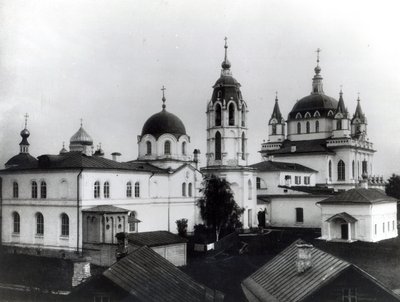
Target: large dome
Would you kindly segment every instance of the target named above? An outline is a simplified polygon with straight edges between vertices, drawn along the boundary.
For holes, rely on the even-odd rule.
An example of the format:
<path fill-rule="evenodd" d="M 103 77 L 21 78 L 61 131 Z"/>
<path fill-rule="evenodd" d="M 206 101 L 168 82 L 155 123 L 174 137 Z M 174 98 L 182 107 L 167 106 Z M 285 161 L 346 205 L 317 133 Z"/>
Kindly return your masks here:
<path fill-rule="evenodd" d="M 88 146 L 93 145 L 93 140 L 88 133 L 84 130 L 82 126 L 81 126 L 79 130 L 71 137 L 70 142 L 71 144 L 75 144 L 90 145 Z"/>
<path fill-rule="evenodd" d="M 166 111 L 164 108 L 162 111 L 151 116 L 145 123 L 142 130 L 142 136 L 148 134 L 152 135 L 157 138 L 163 134 L 167 133 L 175 135 L 178 139 L 182 135 L 186 135 L 186 130 L 184 125 L 182 121 L 175 115 Z"/>
<path fill-rule="evenodd" d="M 303 98 L 296 102 L 293 108 L 289 114 L 289 119 L 295 119 L 297 113 L 301 113 L 303 117 L 305 113 L 308 112 L 312 115 L 317 111 L 319 112 L 320 116 L 326 116 L 330 110 L 335 111 L 338 105 L 338 101 L 332 97 L 322 94 L 316 93 L 318 94 L 312 94 Z"/>

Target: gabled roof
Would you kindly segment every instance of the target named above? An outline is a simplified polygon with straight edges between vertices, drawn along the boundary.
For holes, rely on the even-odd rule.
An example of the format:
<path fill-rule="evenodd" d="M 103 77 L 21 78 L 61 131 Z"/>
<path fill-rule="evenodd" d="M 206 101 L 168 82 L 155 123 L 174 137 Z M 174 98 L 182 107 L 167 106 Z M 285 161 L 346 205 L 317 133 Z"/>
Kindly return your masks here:
<path fill-rule="evenodd" d="M 396 199 L 386 195 L 382 190 L 376 189 L 357 188 L 355 189 L 351 189 L 340 194 L 332 196 L 317 203 L 321 204 L 371 204 L 391 202 L 397 202 Z"/>
<path fill-rule="evenodd" d="M 272 150 L 267 152 L 268 155 L 277 155 L 298 154 L 305 153 L 309 154 L 312 153 L 335 154 L 333 150 L 327 147 L 326 146 L 326 139 L 319 139 L 317 140 L 292 141 L 286 140 L 284 141 L 281 148 L 277 150 Z M 295 146 L 295 150 L 294 151 L 292 147 Z"/>
<path fill-rule="evenodd" d="M 353 223 L 357 221 L 357 219 L 349 214 L 345 212 L 341 212 L 343 213 L 339 213 L 332 216 L 325 221 L 330 222 L 337 219 L 341 219 L 349 223 Z"/>
<path fill-rule="evenodd" d="M 348 268 L 351 264 L 332 255 L 324 252 L 314 247 L 311 248 L 311 256 L 313 260 L 311 268 L 300 274 L 298 273 L 296 264 L 297 254 L 297 244 L 303 241 L 297 240 L 266 264 L 242 282 L 242 285 L 255 294 L 260 301 L 282 301 L 289 302 L 300 301 L 312 293 L 322 285 L 329 282 L 345 269 Z"/>
<path fill-rule="evenodd" d="M 302 165 L 295 163 L 280 162 L 274 161 L 263 161 L 258 163 L 250 165 L 250 167 L 256 168 L 258 171 L 263 172 L 287 171 L 290 172 L 303 172 L 314 173 L 318 173 L 318 171 L 312 169 Z"/>
<path fill-rule="evenodd" d="M 320 186 L 283 186 L 279 185 L 278 187 L 292 190 L 302 192 L 311 194 L 316 195 L 331 195 L 335 193 L 333 188 L 331 188 Z"/>
<path fill-rule="evenodd" d="M 400 301 L 400 298 L 376 279 L 360 268 L 355 265 L 320 250 L 312 246 L 310 247 L 311 251 L 312 267 L 302 273 L 298 273 L 296 261 L 298 257 L 298 251 L 297 244 L 304 244 L 303 240 L 297 240 L 266 264 L 242 282 L 242 287 L 250 291 L 259 302 L 268 302 L 286 302 L 305 301 L 312 294 L 338 277 L 344 272 L 348 270 L 354 270 L 391 296 L 393 301 Z"/>
<path fill-rule="evenodd" d="M 212 290 L 196 282 L 189 276 L 177 268 L 170 262 L 149 248 L 145 246 L 134 251 L 114 264 L 103 273 L 105 277 L 127 292 L 137 301 L 144 301 L 148 302 L 157 301 L 173 302 L 180 301 L 223 301 L 223 294 Z"/>
<path fill-rule="evenodd" d="M 278 102 L 278 98 L 276 96 L 275 103 L 271 117 L 269 123 L 271 123 L 271 120 L 275 118 L 276 120 L 277 118 L 278 123 L 281 123 L 283 119 L 279 106 Z"/>
<path fill-rule="evenodd" d="M 91 208 L 83 209 L 82 212 L 99 213 L 99 214 L 106 213 L 125 213 L 129 212 L 129 210 L 118 207 L 111 205 L 100 205 Z"/>
<path fill-rule="evenodd" d="M 175 234 L 173 234 L 167 231 L 154 231 L 150 232 L 130 233 L 128 236 L 128 242 L 136 245 L 152 247 L 164 245 L 183 243 L 187 243 L 187 240 Z"/>

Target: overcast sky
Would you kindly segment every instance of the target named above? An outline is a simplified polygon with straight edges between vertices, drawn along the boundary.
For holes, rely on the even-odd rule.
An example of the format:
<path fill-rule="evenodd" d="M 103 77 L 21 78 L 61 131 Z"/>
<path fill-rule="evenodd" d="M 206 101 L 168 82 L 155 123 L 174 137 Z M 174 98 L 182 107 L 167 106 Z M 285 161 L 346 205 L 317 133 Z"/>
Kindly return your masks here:
<path fill-rule="evenodd" d="M 387 175 L 400 172 L 400 20 L 398 16 L 400 5 L 398 1 L 171 1 L 125 1 L 47 0 L 35 1 L 1 0 L 0 9 L 0 164 L 19 152 L 20 132 L 23 128 L 25 111 L 29 113 L 30 153 L 35 156 L 58 153 L 64 140 L 68 146 L 70 137 L 78 130 L 81 117 L 87 131 L 97 143 L 101 142 L 108 158 L 113 151 L 121 152 L 123 161 L 137 158 L 137 138 L 147 117 L 161 110 L 161 86 L 166 85 L 167 109 L 181 118 L 191 139 L 191 149 L 199 148 L 204 156 L 206 149 L 206 105 L 211 96 L 212 86 L 219 76 L 223 53 L 224 36 L 228 36 L 229 52 L 233 75 L 242 85 L 242 94 L 249 107 L 249 147 L 251 163 L 260 161 L 258 151 L 263 140 L 267 140 L 267 124 L 273 108 L 275 91 L 278 91 L 281 111 L 286 117 L 296 101 L 310 93 L 316 58 L 315 49 L 321 48 L 321 66 L 325 93 L 337 99 L 342 84 L 345 103 L 352 115 L 356 106 L 357 92 L 360 92 L 362 107 L 368 118 L 368 134 L 376 149 L 374 173 Z"/>

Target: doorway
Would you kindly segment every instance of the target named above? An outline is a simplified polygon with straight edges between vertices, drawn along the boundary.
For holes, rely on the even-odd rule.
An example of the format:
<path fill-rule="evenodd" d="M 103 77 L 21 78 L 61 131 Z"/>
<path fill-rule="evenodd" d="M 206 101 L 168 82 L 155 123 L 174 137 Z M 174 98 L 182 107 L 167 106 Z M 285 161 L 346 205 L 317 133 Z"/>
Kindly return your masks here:
<path fill-rule="evenodd" d="M 347 240 L 349 239 L 348 237 L 348 233 L 349 227 L 348 229 L 348 225 L 347 223 L 345 224 L 341 224 L 341 239 Z"/>

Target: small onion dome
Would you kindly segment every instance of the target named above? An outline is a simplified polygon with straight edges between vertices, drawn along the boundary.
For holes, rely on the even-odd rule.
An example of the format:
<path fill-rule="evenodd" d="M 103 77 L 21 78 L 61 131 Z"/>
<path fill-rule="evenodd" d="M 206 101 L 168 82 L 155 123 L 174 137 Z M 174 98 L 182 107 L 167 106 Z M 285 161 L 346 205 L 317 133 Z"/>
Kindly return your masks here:
<path fill-rule="evenodd" d="M 21 137 L 26 138 L 28 138 L 30 135 L 30 133 L 28 129 L 24 128 L 20 133 Z"/>
<path fill-rule="evenodd" d="M 79 130 L 71 137 L 70 142 L 72 144 L 91 145 L 93 145 L 93 141 L 89 134 L 84 130 L 82 126 L 81 126 Z"/>
<path fill-rule="evenodd" d="M 59 153 L 60 154 L 64 154 L 69 152 L 65 149 L 65 145 L 64 142 L 62 148 Z"/>
<path fill-rule="evenodd" d="M 224 69 L 230 69 L 231 65 L 230 61 L 227 59 L 226 59 L 222 62 L 221 67 Z"/>
<path fill-rule="evenodd" d="M 162 111 L 151 116 L 145 123 L 142 129 L 142 136 L 148 134 L 152 135 L 157 138 L 164 134 L 168 133 L 173 135 L 178 138 L 182 135 L 186 135 L 186 130 L 184 125 L 182 121 L 175 115 L 163 109 Z"/>

